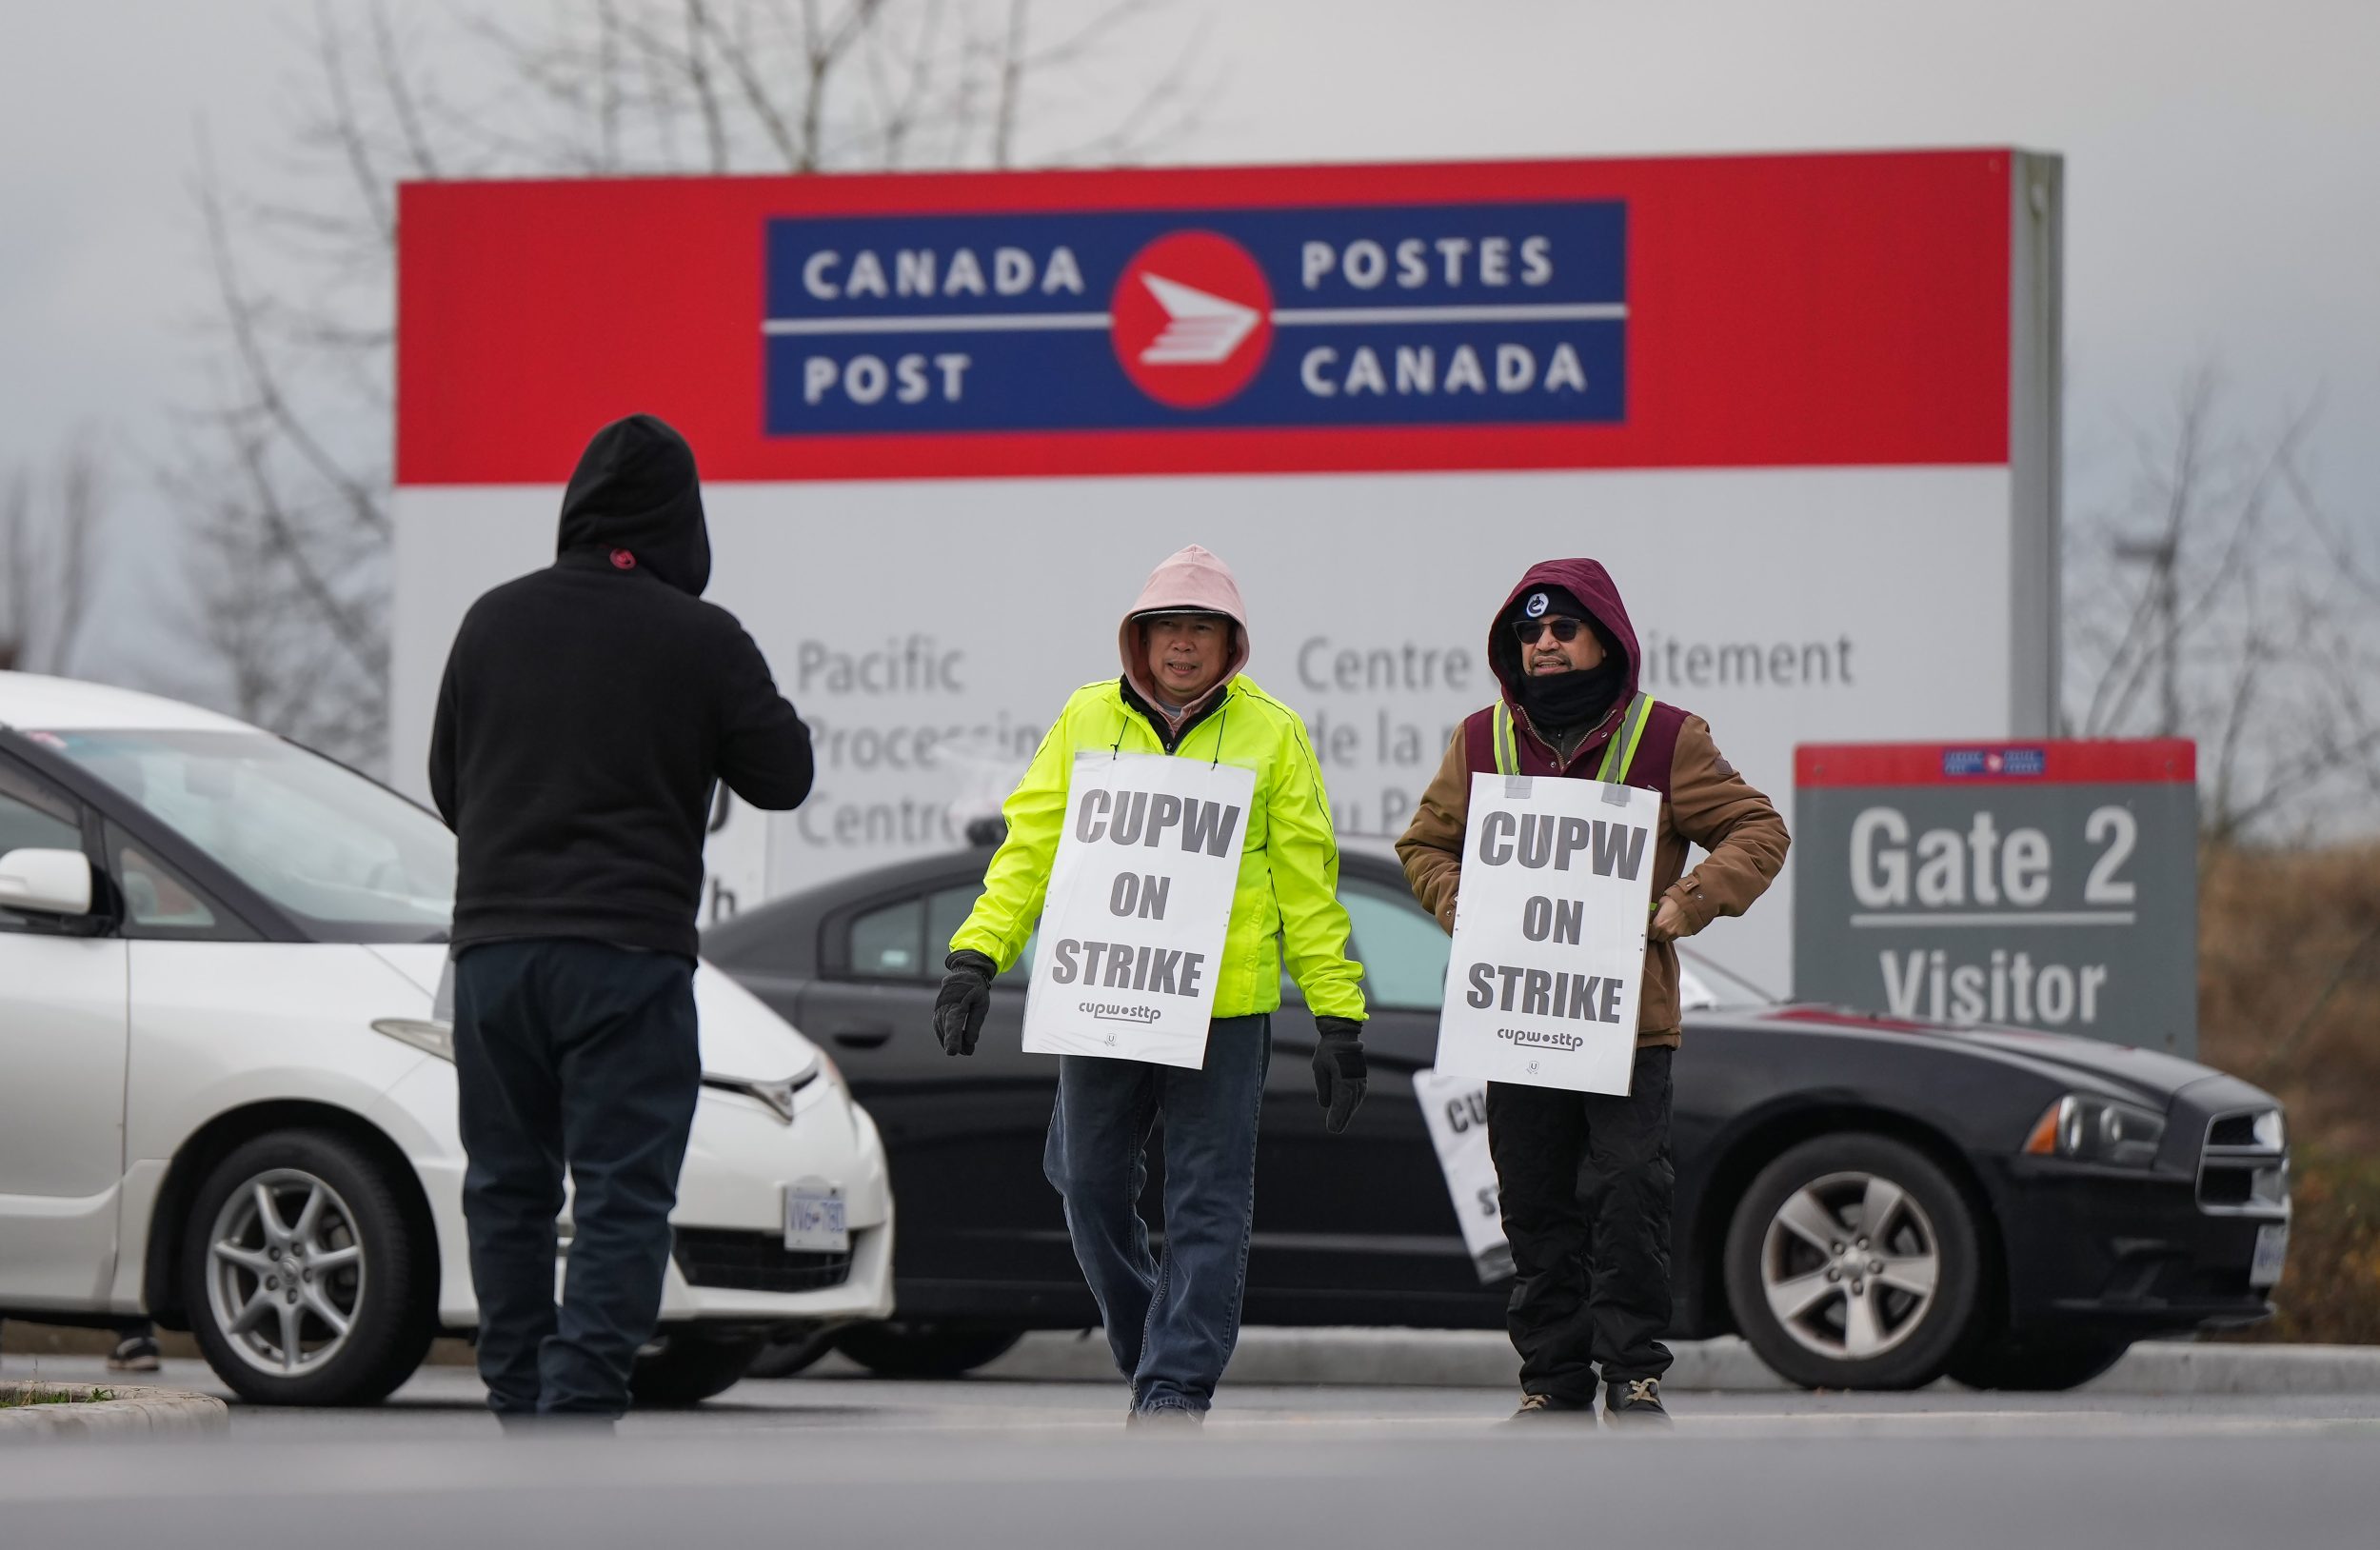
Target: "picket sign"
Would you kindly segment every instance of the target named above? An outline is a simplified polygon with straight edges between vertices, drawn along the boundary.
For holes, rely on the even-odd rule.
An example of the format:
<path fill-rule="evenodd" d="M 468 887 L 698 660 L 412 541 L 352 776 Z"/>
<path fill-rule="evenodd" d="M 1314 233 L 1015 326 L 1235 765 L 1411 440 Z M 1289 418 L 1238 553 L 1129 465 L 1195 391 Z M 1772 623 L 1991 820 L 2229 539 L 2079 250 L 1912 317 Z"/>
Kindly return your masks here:
<path fill-rule="evenodd" d="M 1090 750 L 1077 753 L 1069 785 L 1065 824 L 1056 851 L 1028 989 L 1022 1048 L 1028 1053 L 1110 1057 L 1195 1069 L 1201 1067 L 1256 782 L 1252 769 L 1199 759 Z"/>
<path fill-rule="evenodd" d="M 1656 792 L 1596 780 L 1475 773 L 1436 1064 L 1440 1072 L 1500 1082 L 1616 1095 L 1628 1092 L 1634 1059 L 1660 799 Z"/>
<path fill-rule="evenodd" d="M 1413 1074 L 1413 1088 L 1446 1182 L 1464 1242 L 1482 1284 L 1493 1284 L 1515 1275 L 1515 1262 L 1501 1223 L 1498 1182 L 1490 1147 L 1486 1115 L 1486 1083 L 1478 1079 L 1429 1069 Z"/>

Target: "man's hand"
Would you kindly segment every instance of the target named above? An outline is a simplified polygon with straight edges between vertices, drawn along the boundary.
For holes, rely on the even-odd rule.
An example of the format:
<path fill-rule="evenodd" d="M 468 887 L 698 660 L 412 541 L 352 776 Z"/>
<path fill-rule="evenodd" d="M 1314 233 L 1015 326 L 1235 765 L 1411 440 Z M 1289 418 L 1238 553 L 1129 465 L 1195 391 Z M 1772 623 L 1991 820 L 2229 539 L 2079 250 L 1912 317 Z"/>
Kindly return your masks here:
<path fill-rule="evenodd" d="M 950 952 L 945 962 L 946 975 L 937 998 L 934 1015 L 935 1031 L 948 1056 L 972 1056 L 988 1009 L 990 984 L 998 970 L 997 964 L 984 954 L 969 949 Z"/>
<path fill-rule="evenodd" d="M 1328 1016 L 1317 1018 L 1319 1043 L 1313 1062 L 1319 1104 L 1326 1112 L 1326 1128 L 1333 1136 L 1343 1132 L 1364 1098 L 1368 1083 L 1368 1070 L 1359 1037 L 1362 1023 L 1357 1020 Z"/>
<path fill-rule="evenodd" d="M 1664 898 L 1659 904 L 1649 930 L 1650 940 L 1655 943 L 1670 942 L 1690 934 L 1688 918 L 1674 900 Z"/>

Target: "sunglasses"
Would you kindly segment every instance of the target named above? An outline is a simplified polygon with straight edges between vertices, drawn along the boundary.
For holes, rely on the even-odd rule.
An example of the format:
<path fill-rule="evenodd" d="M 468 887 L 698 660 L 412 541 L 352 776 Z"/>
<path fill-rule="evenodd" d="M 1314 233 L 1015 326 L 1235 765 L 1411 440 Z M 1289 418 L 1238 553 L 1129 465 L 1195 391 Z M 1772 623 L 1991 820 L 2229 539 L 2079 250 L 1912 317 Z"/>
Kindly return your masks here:
<path fill-rule="evenodd" d="M 1522 646 L 1536 645 L 1541 631 L 1550 629 L 1556 641 L 1565 644 L 1573 641 L 1585 627 L 1581 621 L 1566 617 L 1556 617 L 1551 619 L 1520 621 L 1514 626 L 1516 635 Z"/>

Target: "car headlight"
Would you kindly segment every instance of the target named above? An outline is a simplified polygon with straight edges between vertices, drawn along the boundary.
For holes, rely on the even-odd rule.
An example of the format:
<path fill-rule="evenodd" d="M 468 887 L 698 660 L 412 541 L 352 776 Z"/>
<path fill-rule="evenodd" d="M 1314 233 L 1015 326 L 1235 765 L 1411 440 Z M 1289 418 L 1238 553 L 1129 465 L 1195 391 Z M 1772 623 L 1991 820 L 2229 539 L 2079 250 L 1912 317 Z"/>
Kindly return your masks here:
<path fill-rule="evenodd" d="M 450 1063 L 455 1060 L 452 1025 L 446 1023 L 416 1019 L 392 1018 L 373 1021 L 370 1026 L 376 1031 Z"/>
<path fill-rule="evenodd" d="M 2022 1149 L 2026 1154 L 2124 1166 L 2147 1167 L 2154 1161 L 2167 1124 L 2163 1117 L 2144 1108 L 2112 1100 L 2069 1094 L 2051 1105 L 2033 1128 Z"/>
<path fill-rule="evenodd" d="M 2253 1123 L 2253 1139 L 2257 1146 L 2275 1152 L 2286 1150 L 2286 1135 L 2283 1112 L 2277 1108 L 2258 1113 Z"/>

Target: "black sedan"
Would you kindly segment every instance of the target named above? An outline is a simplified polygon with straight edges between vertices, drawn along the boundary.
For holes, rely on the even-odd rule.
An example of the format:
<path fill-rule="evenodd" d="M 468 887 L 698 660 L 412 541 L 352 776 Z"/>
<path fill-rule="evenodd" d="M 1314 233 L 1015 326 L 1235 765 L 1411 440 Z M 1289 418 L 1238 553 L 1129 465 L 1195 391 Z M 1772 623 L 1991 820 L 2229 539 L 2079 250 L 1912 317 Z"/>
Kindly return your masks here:
<path fill-rule="evenodd" d="M 1981 1387 L 2065 1388 L 2103 1372 L 2133 1340 L 2266 1318 L 2288 1233 L 2287 1156 L 2277 1101 L 2231 1076 L 2153 1052 L 2013 1030 L 1956 1030 L 1805 1005 L 1691 1010 L 1676 1075 L 1675 1337 L 1741 1333 L 1780 1374 L 1808 1386 L 1906 1388 L 1950 1374 Z M 713 929 L 704 953 L 834 1055 L 883 1134 L 898 1204 L 897 1321 L 832 1333 L 845 1353 L 884 1373 L 956 1373 L 993 1359 L 1028 1329 L 1085 1328 L 1098 1315 L 1071 1254 L 1059 1200 L 1041 1173 L 1057 1065 L 1021 1051 L 1024 969 L 1002 977 L 977 1055 L 947 1059 L 929 1026 L 944 944 L 973 905 L 989 852 L 979 848 L 892 865 L 773 902 Z M 1340 884 L 1370 1006 L 1371 1095 L 1345 1135 L 1326 1135 L 1310 1085 L 1314 1023 L 1286 984 L 1262 1120 L 1245 1316 L 1250 1323 L 1497 1327 L 1506 1289 L 1482 1283 L 1415 1097 L 1412 1075 L 1432 1065 L 1449 940 L 1413 900 L 1392 856 L 1348 852 Z M 1157 1222 L 1162 1182 L 1153 1164 L 1144 1212 Z"/>

